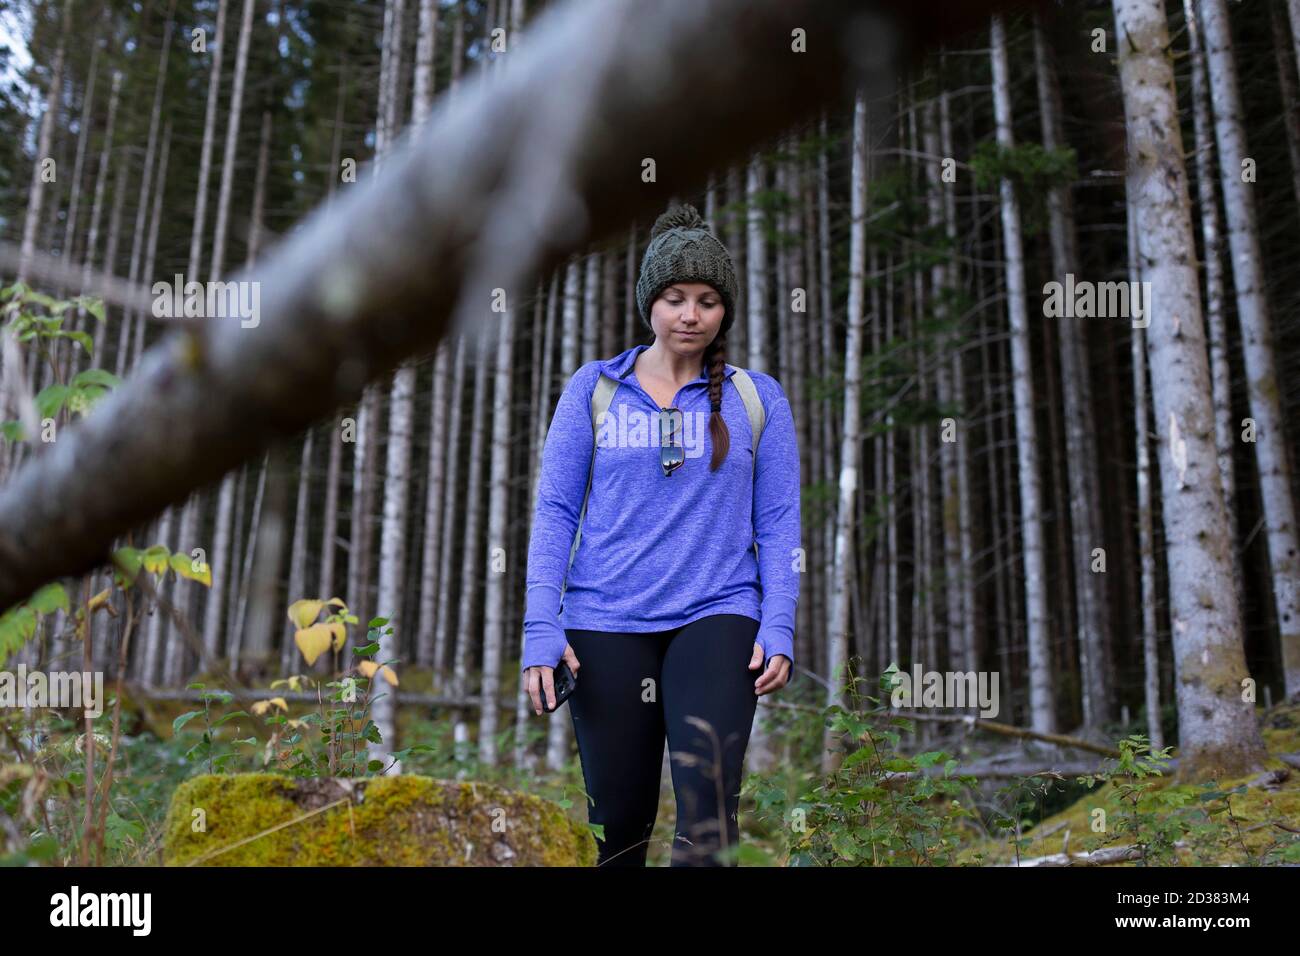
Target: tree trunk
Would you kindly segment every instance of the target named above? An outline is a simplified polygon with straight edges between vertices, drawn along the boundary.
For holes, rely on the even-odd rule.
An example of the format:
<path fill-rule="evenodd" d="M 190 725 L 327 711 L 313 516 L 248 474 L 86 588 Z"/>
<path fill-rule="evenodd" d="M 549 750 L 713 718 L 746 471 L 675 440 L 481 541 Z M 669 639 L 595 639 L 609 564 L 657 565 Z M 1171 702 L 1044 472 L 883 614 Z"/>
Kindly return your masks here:
<path fill-rule="evenodd" d="M 827 706 L 849 706 L 845 691 L 846 676 L 844 669 L 848 659 L 848 588 L 854 538 L 853 519 L 859 460 L 858 434 L 861 384 L 861 344 L 863 335 L 866 244 L 865 220 L 868 137 L 867 107 L 864 92 L 859 90 L 855 99 L 852 147 L 850 256 L 843 426 L 840 445 L 840 467 L 836 516 L 833 588 L 828 636 L 828 677 Z M 828 728 L 824 735 L 821 766 L 823 773 L 833 773 L 844 759 L 838 736 Z"/>
<path fill-rule="evenodd" d="M 1273 46 L 1283 107 L 1284 126 L 1292 172 L 1292 184 L 1298 208 L 1300 205 L 1300 109 L 1297 105 L 1298 101 L 1294 69 L 1300 69 L 1300 61 L 1292 59 L 1287 48 L 1287 28 L 1276 0 L 1270 0 L 1269 7 Z"/>
<path fill-rule="evenodd" d="M 533 366 L 540 370 L 537 379 L 538 386 L 532 407 L 535 412 L 534 431 L 528 463 L 527 532 L 531 539 L 536 506 L 537 483 L 539 479 L 542 453 L 546 434 L 553 411 L 553 361 L 558 308 L 559 276 L 553 273 L 550 278 L 542 337 L 541 359 Z M 531 701 L 522 680 L 516 696 L 515 747 L 514 765 L 518 769 L 533 769 L 535 760 L 529 747 L 528 733 L 531 728 L 528 722 L 532 714 Z M 635 300 L 633 295 L 629 300 L 635 309 Z M 629 261 L 633 261 L 634 255 L 629 254 Z"/>
<path fill-rule="evenodd" d="M 402 583 L 405 579 L 408 501 L 411 479 L 411 442 L 414 426 L 414 392 L 416 381 L 416 367 L 408 361 L 396 373 L 391 393 L 387 443 L 387 461 L 385 470 L 379 577 L 379 594 L 376 615 L 387 619 L 394 633 L 387 633 L 388 625 L 381 630 L 376 662 L 389 662 L 400 658 L 400 642 L 409 623 L 401 617 Z M 385 695 L 374 701 L 371 714 L 384 741 L 371 747 L 372 759 L 386 759 L 396 744 L 396 700 L 388 689 L 378 685 Z M 400 773 L 401 764 L 398 760 L 391 772 Z"/>
<path fill-rule="evenodd" d="M 416 659 L 421 666 L 433 667 L 435 659 L 435 635 L 440 579 L 443 501 L 450 496 L 445 474 L 448 452 L 447 392 L 450 374 L 451 343 L 443 342 L 438 347 L 433 372 L 430 411 L 430 435 L 428 459 L 428 477 L 425 507 L 424 536 L 421 563 L 419 618 L 416 645 Z"/>
<path fill-rule="evenodd" d="M 638 276 L 638 266 L 637 255 L 638 247 L 635 223 L 628 227 L 625 263 L 624 291 L 625 307 L 625 346 L 630 347 L 638 337 L 639 331 L 643 327 L 636 307 L 635 287 Z"/>
<path fill-rule="evenodd" d="M 229 116 L 224 147 L 209 275 L 212 281 L 221 280 L 225 265 L 226 244 L 245 78 L 251 34 L 254 0 L 245 0 L 236 55 Z M 212 572 L 215 580 L 229 562 L 230 609 L 241 608 L 238 614 L 228 614 L 228 654 L 232 670 L 237 666 L 243 623 L 243 591 L 239 569 L 238 549 L 230 550 L 227 524 L 230 519 L 230 500 L 234 493 L 233 474 L 227 473 L 218 496 L 216 534 L 214 541 Z M 219 0 L 216 47 L 209 82 L 209 94 L 200 164 L 200 181 L 196 197 L 195 222 L 191 237 L 190 260 L 191 277 L 197 281 L 202 255 L 202 221 L 205 216 L 208 172 L 207 161 L 213 137 L 209 135 L 209 127 L 213 127 L 223 49 L 225 0 Z M 220 639 L 220 602 L 210 602 L 205 617 L 205 651 L 215 655 Z"/>
<path fill-rule="evenodd" d="M 434 96 L 434 75 L 439 5 L 437 0 L 419 0 L 419 21 L 416 52 L 412 117 L 415 123 L 423 122 L 432 107 Z"/>
<path fill-rule="evenodd" d="M 1222 236 L 1215 162 L 1216 154 L 1204 54 L 1193 0 L 1183 0 L 1191 63 L 1194 128 L 1199 207 L 1204 250 L 1205 294 L 1204 304 L 1208 336 L 1216 447 L 1230 536 L 1230 548 L 1234 585 L 1239 605 L 1244 609 L 1244 588 L 1237 530 L 1237 492 L 1234 458 L 1234 449 L 1238 434 L 1233 422 L 1230 349 L 1224 305 L 1224 272 L 1222 264 Z"/>
<path fill-rule="evenodd" d="M 290 548 L 290 568 L 285 611 L 292 602 L 309 596 L 306 583 L 307 560 L 309 551 L 309 509 L 312 481 L 314 430 L 310 428 L 305 434 L 301 452 L 296 499 L 294 523 Z M 285 613 L 275 616 L 281 627 L 281 667 L 284 674 L 292 673 L 295 651 L 294 637 L 296 626 Z M 328 601 L 329 595 L 319 591 L 316 596 Z"/>
<path fill-rule="evenodd" d="M 1286 438 L 1263 265 L 1253 196 L 1244 179 L 1249 154 L 1242 125 L 1243 114 L 1232 51 L 1226 0 L 1198 0 L 1209 74 L 1239 321 L 1251 412 L 1257 431 L 1255 446 L 1275 606 L 1287 697 L 1300 695 L 1300 539 L 1297 530 Z"/>
<path fill-rule="evenodd" d="M 974 662 L 968 662 L 963 634 L 963 587 L 958 583 L 968 575 L 962 562 L 958 470 L 958 450 L 967 440 L 964 420 L 959 424 L 954 418 L 952 441 L 946 439 L 942 422 L 939 446 L 941 521 L 943 548 L 946 641 L 952 670 L 963 671 L 974 667 Z M 932 98 L 923 107 L 924 168 L 927 182 L 927 200 L 930 226 L 937 232 L 941 229 L 947 236 L 952 229 L 946 210 L 949 188 L 941 181 L 941 158 L 950 154 L 944 152 L 939 136 L 938 102 Z M 954 267 L 951 262 L 940 260 L 930 270 L 931 293 L 935 315 L 945 321 L 951 321 L 947 297 L 955 284 L 950 272 Z M 939 340 L 936 373 L 937 400 L 945 410 L 953 405 L 951 342 L 950 334 L 946 331 Z"/>
<path fill-rule="evenodd" d="M 336 596 L 336 556 L 338 541 L 337 529 L 339 502 L 339 486 L 342 467 L 342 420 L 341 416 L 333 420 L 328 433 L 330 453 L 326 481 L 326 498 L 323 518 L 324 522 L 321 543 L 321 560 L 318 592 L 320 597 L 328 599 Z"/>
<path fill-rule="evenodd" d="M 465 333 L 458 331 L 455 335 L 455 362 L 451 390 L 451 403 L 448 415 L 448 436 L 445 453 L 448 462 L 440 554 L 439 583 L 434 651 L 434 669 L 436 681 L 443 685 L 449 676 L 448 656 L 451 634 L 455 626 L 451 596 L 452 556 L 455 549 L 456 516 L 462 512 L 464 502 L 460 497 L 460 452 L 466 368 Z"/>
<path fill-rule="evenodd" d="M 243 95 L 252 28 L 252 15 L 256 0 L 245 0 L 241 22 L 229 111 L 229 117 L 225 142 L 214 234 L 212 267 L 209 271 L 212 280 L 218 280 L 222 277 L 225 264 L 226 242 L 236 161 Z"/>
<path fill-rule="evenodd" d="M 227 664 L 228 672 L 232 673 L 236 662 L 234 637 L 240 626 L 240 607 L 243 595 L 244 518 L 247 501 L 247 485 L 252 471 L 257 466 L 247 462 L 241 469 L 234 490 L 234 510 L 229 558 L 230 568 L 225 610 L 225 639 L 224 654 Z"/>
<path fill-rule="evenodd" d="M 218 494 L 212 545 L 208 558 L 212 580 L 208 595 L 203 624 L 205 658 L 204 666 L 208 668 L 220 653 L 222 628 L 223 595 L 233 592 L 237 579 L 237 562 L 234 557 L 231 538 L 232 532 L 231 525 L 238 469 L 223 476 Z"/>
<path fill-rule="evenodd" d="M 175 0 L 171 0 L 164 32 L 146 145 L 144 163 L 134 226 L 128 272 L 128 281 L 133 285 L 138 281 L 142 246 L 146 236 L 146 216 L 149 206 L 153 169 L 171 41 L 174 25 Z M 131 309 L 123 315 L 116 361 L 116 374 L 121 377 L 134 367 L 130 347 L 130 334 L 135 322 L 143 323 L 146 317 L 135 315 Z"/>
<path fill-rule="evenodd" d="M 1131 351 L 1135 422 L 1138 535 L 1141 574 L 1139 599 L 1141 610 L 1144 675 L 1144 700 L 1147 718 L 1147 732 L 1152 750 L 1160 750 L 1164 745 L 1161 717 L 1159 667 L 1156 619 L 1157 604 L 1153 504 L 1150 476 L 1150 419 L 1144 334 L 1142 328 L 1134 327 L 1131 333 Z M 1137 218 L 1136 210 L 1128 205 L 1128 253 L 1130 282 L 1140 282 L 1142 278 L 1138 249 Z"/>
<path fill-rule="evenodd" d="M 370 486 L 374 476 L 368 464 L 373 460 L 371 431 L 375 428 L 378 414 L 376 384 L 367 385 L 356 410 L 353 449 L 353 472 L 351 518 L 349 535 L 348 592 L 345 601 L 364 622 L 375 616 L 375 608 L 369 603 L 369 555 L 372 532 L 372 518 L 369 505 L 373 492 Z M 346 648 L 349 653 L 355 643 L 350 636 Z"/>
<path fill-rule="evenodd" d="M 162 211 L 162 200 L 165 189 L 171 134 L 171 124 L 169 120 L 165 129 L 159 167 L 158 181 L 152 201 L 152 208 L 146 254 L 145 280 L 152 285 L 153 266 Z M 145 645 L 146 659 L 156 663 L 161 645 L 167 639 L 168 625 L 167 616 L 160 605 L 150 619 L 146 634 Z M 173 544 L 171 537 L 174 523 L 172 509 L 166 509 L 153 543 L 164 544 L 170 548 Z M 177 579 L 174 573 L 158 590 L 169 601 L 173 600 L 178 586 Z M 157 672 L 156 667 L 150 667 L 147 671 L 147 680 L 152 681 Z M 138 326 L 143 331 L 143 322 Z"/>
<path fill-rule="evenodd" d="M 197 281 L 200 276 L 206 216 L 208 186 L 211 167 L 211 150 L 215 137 L 216 115 L 220 86 L 221 62 L 224 51 L 224 24 L 227 5 L 227 0 L 218 0 L 215 39 L 208 53 L 211 59 L 202 143 L 200 153 L 199 172 L 187 272 L 189 279 Z"/>
<path fill-rule="evenodd" d="M 119 238 L 123 204 L 130 172 L 130 156 L 122 155 L 114 183 L 114 198 L 109 220 L 109 226 L 103 268 L 105 272 L 113 273 L 116 267 L 118 242 Z M 106 333 L 108 322 L 97 322 L 90 363 L 93 368 L 107 363 L 107 357 L 104 353 Z M 107 307 L 105 311 L 106 318 L 112 313 Z"/>
<path fill-rule="evenodd" d="M 90 281 L 90 273 L 94 264 L 105 195 L 109 173 L 109 167 L 122 79 L 122 72 L 114 69 L 104 136 L 101 148 L 88 234 L 82 260 L 83 268 L 80 286 L 83 295 Z M 80 356 L 78 350 L 69 350 L 70 367 L 64 378 L 68 379 L 75 375 L 81 360 L 93 362 L 93 355 Z M 87 321 L 85 310 L 79 308 L 77 318 L 79 324 Z M 112 266 L 108 263 L 105 270 L 111 272 Z"/>
<path fill-rule="evenodd" d="M 966 392 L 963 336 L 958 335 L 951 359 L 951 397 L 962 416 L 964 440 L 957 441 L 956 456 L 958 526 L 962 632 L 961 643 L 964 670 L 972 670 L 978 667 L 976 640 L 975 554 L 973 540 L 973 490 L 971 486 L 971 450 L 973 442 L 973 430 Z M 945 89 L 940 98 L 940 129 L 942 156 L 954 157 L 949 110 L 949 93 Z M 953 249 L 957 248 L 956 188 L 944 190 L 944 216 L 946 236 Z M 950 267 L 949 283 L 956 287 L 960 282 L 960 266 L 954 262 Z"/>
<path fill-rule="evenodd" d="M 467 345 L 472 351 L 471 359 L 475 369 L 466 498 L 464 502 L 466 523 L 461 554 L 465 555 L 462 612 L 456 630 L 453 685 L 455 697 L 463 699 L 468 695 L 473 657 L 481 632 L 477 630 L 479 598 L 483 590 L 483 563 L 482 555 L 484 515 L 482 484 L 484 447 L 488 440 L 487 430 L 489 383 L 487 378 L 489 349 L 494 339 L 490 332 L 471 333 Z M 469 713 L 464 709 L 457 709 L 453 732 L 457 758 L 467 760 L 470 756 Z"/>
<path fill-rule="evenodd" d="M 585 273 L 583 283 L 582 363 L 597 360 L 601 318 L 599 299 L 600 253 L 591 253 L 584 257 Z"/>
<path fill-rule="evenodd" d="M 165 125 L 158 170 L 157 182 L 154 189 L 148 234 L 145 246 L 145 256 L 143 270 L 143 281 L 146 286 L 152 287 L 158 239 L 162 218 L 163 201 L 165 193 L 172 127 L 170 119 Z M 146 322 L 142 320 L 136 325 L 136 334 L 130 364 L 131 368 L 136 368 L 144 348 Z"/>
<path fill-rule="evenodd" d="M 92 56 L 87 72 L 86 84 L 82 105 L 68 208 L 61 251 L 63 258 L 70 263 L 74 260 L 76 233 L 80 203 L 81 188 L 87 145 L 90 138 L 100 47 L 97 28 L 92 40 Z"/>
<path fill-rule="evenodd" d="M 272 449 L 267 458 L 263 478 L 264 488 L 260 513 L 255 513 L 252 555 L 247 586 L 247 614 L 242 636 L 242 649 L 249 671 L 257 679 L 263 679 L 277 660 L 274 641 L 282 633 L 276 612 L 283 560 L 288 492 L 288 447 L 282 444 Z"/>
<path fill-rule="evenodd" d="M 54 129 L 57 122 L 65 59 L 66 42 L 70 25 L 72 0 L 65 0 L 64 4 L 60 36 L 50 73 L 51 79 L 40 127 L 35 158 L 29 190 L 20 249 L 20 259 L 16 277 L 17 281 L 24 281 L 36 250 L 37 232 L 40 226 L 45 187 L 43 163 L 50 155 Z"/>
<path fill-rule="evenodd" d="M 1158 443 L 1181 739 L 1179 775 L 1183 780 L 1218 772 L 1232 777 L 1261 766 L 1266 755 L 1251 701 L 1243 700 L 1242 683 L 1247 679 L 1240 612 L 1232 585 L 1227 519 L 1213 443 L 1213 421 L 1205 342 L 1194 262 L 1190 205 L 1172 67 L 1165 53 L 1169 40 L 1163 3 L 1158 0 L 1114 0 L 1120 73 L 1129 139 L 1127 181 L 1136 215 L 1143 279 L 1150 282 L 1152 311 L 1146 338 Z"/>
<path fill-rule="evenodd" d="M 1109 619 L 1104 575 L 1091 571 L 1093 549 L 1105 547 L 1100 516 L 1100 501 L 1096 470 L 1097 456 L 1088 369 L 1084 318 L 1064 317 L 1056 323 L 1061 371 L 1070 522 L 1073 546 L 1069 555 L 1078 610 L 1076 640 L 1079 655 L 1084 736 L 1095 736 L 1111 715 L 1111 694 L 1106 680 Z M 1077 274 L 1080 265 L 1072 197 L 1069 185 L 1057 184 L 1048 189 L 1047 206 L 1054 278 L 1063 283 L 1067 274 Z M 1041 23 L 1036 18 L 1033 31 L 1037 86 L 1044 147 L 1054 151 L 1066 146 L 1060 124 L 1062 112 L 1056 74 L 1050 60 Z"/>
<path fill-rule="evenodd" d="M 486 577 L 480 723 L 478 730 L 478 756 L 481 766 L 495 766 L 498 757 L 496 743 L 501 700 L 502 662 L 506 631 L 506 562 L 512 560 L 511 549 L 507 546 L 512 429 L 512 372 L 514 340 L 514 317 L 516 306 L 512 304 L 501 314 L 496 352 L 491 456 L 489 482 L 489 507 L 487 537 L 489 561 L 480 565 L 480 573 Z"/>
<path fill-rule="evenodd" d="M 1287 0 L 1288 11 L 1297 69 L 1300 70 L 1300 0 Z"/>
<path fill-rule="evenodd" d="M 746 194 L 747 250 L 746 274 L 747 280 L 746 292 L 748 323 L 748 369 L 765 372 L 767 368 L 766 352 L 767 320 L 767 280 L 765 222 L 761 192 L 766 188 L 764 166 L 761 152 L 755 150 L 748 165 Z"/>
<path fill-rule="evenodd" d="M 379 586 L 376 614 L 389 622 L 381 631 L 376 662 L 396 662 L 407 622 L 402 615 L 402 584 L 405 579 L 408 502 L 411 479 L 411 447 L 414 424 L 415 363 L 408 359 L 395 373 L 389 395 L 389 410 L 380 547 Z M 387 0 L 385 23 L 391 18 L 391 29 L 385 32 L 391 46 L 386 48 L 381 75 L 380 122 L 376 150 L 378 160 L 390 147 L 398 132 L 399 94 L 404 22 L 404 0 Z M 369 746 L 370 758 L 387 761 L 397 743 L 396 697 L 381 683 L 372 685 L 379 695 L 373 701 L 371 713 L 382 740 Z M 395 761 L 388 772 L 401 773 L 401 761 Z"/>
<path fill-rule="evenodd" d="M 1042 522 L 1042 500 L 1038 461 L 1038 446 L 1032 379 L 1033 373 L 1018 200 L 1011 179 L 1003 177 L 1000 188 L 1014 391 L 1016 444 L 1019 469 L 1021 529 L 1028 633 L 1031 723 L 1033 730 L 1049 734 L 1055 730 L 1054 700 L 1045 590 L 1046 580 Z M 1005 28 L 1001 16 L 993 17 L 991 32 L 997 140 L 1002 149 L 1014 149 Z"/>
<path fill-rule="evenodd" d="M 243 551 L 239 576 L 234 582 L 237 597 L 228 644 L 228 655 L 230 659 L 232 673 L 240 673 L 245 659 L 249 599 L 254 572 L 255 557 L 266 496 L 268 473 L 271 467 L 271 453 L 269 449 L 264 455 L 258 470 L 258 483 L 254 498 L 251 516 L 241 550 Z"/>
<path fill-rule="evenodd" d="M 580 332 L 580 316 L 577 306 L 578 264 L 576 257 L 571 257 L 566 267 L 563 294 L 563 309 L 560 373 L 565 376 L 571 376 L 580 365 L 578 347 Z M 549 770 L 558 770 L 568 762 L 570 719 L 567 701 L 553 713 L 547 728 L 547 749 L 546 762 Z"/>

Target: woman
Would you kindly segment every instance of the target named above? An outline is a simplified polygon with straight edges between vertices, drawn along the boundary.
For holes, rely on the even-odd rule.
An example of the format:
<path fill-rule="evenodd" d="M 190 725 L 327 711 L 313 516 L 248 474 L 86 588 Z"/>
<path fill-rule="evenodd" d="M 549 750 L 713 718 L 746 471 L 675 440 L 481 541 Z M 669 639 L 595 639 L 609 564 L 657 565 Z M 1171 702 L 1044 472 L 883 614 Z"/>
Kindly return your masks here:
<path fill-rule="evenodd" d="M 746 377 L 725 361 L 725 336 L 735 317 L 736 278 L 729 254 L 691 205 L 661 215 L 653 227 L 636 288 L 638 310 L 655 335 L 653 345 L 637 345 L 608 360 L 585 363 L 570 379 L 557 405 L 545 442 L 528 560 L 523 671 L 535 712 L 554 707 L 554 669 L 563 659 L 578 679 L 569 703 L 588 796 L 590 822 L 604 826 L 597 865 L 644 865 L 656 814 L 666 734 L 678 811 L 670 865 L 719 865 L 718 850 L 735 847 L 741 770 L 758 697 L 779 690 L 790 680 L 801 561 L 799 456 L 790 405 L 777 379 L 759 372 L 748 373 L 764 413 L 758 442 L 742 392 Z M 598 430 L 593 429 L 592 395 L 603 374 L 614 391 Z M 570 561 L 581 517 L 581 536 Z"/>

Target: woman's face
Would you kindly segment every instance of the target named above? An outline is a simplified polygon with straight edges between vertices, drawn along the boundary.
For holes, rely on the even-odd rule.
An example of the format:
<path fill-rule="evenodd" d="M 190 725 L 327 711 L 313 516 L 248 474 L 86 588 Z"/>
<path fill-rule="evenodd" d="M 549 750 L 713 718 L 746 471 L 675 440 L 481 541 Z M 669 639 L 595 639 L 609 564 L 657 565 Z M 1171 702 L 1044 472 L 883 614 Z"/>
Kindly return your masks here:
<path fill-rule="evenodd" d="M 686 356 L 701 355 L 717 335 L 724 318 L 725 309 L 721 295 L 710 284 L 698 282 L 679 282 L 666 287 L 654 301 L 651 308 L 651 324 L 658 342 L 665 348 Z"/>

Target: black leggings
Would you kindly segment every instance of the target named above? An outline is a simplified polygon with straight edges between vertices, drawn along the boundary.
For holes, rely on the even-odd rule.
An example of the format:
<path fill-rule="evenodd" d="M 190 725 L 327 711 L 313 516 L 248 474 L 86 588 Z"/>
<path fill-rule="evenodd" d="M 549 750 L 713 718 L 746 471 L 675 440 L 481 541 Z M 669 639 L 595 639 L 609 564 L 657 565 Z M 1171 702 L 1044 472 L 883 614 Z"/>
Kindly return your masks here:
<path fill-rule="evenodd" d="M 665 738 L 668 743 L 677 812 L 671 866 L 720 866 L 714 855 L 723 845 L 733 849 L 738 843 L 737 815 L 743 762 L 757 703 L 754 685 L 762 671 L 747 669 L 760 623 L 742 615 L 720 613 L 664 632 L 616 633 L 574 629 L 565 633 L 580 662 L 576 689 L 568 701 L 580 754 L 591 823 L 603 825 L 604 840 L 598 840 L 598 866 L 644 866 L 657 814 Z M 725 819 L 725 844 L 721 837 L 720 818 Z"/>

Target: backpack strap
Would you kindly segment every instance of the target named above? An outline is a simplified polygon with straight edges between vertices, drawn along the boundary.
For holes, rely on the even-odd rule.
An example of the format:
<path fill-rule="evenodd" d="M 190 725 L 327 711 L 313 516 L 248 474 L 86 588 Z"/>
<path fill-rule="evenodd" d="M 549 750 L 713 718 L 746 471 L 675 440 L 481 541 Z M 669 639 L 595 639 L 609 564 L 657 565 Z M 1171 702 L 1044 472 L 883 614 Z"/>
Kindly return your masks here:
<path fill-rule="evenodd" d="M 732 380 L 745 406 L 750 421 L 754 444 L 754 461 L 756 462 L 758 447 L 765 424 L 765 411 L 752 379 L 744 369 L 736 368 L 732 376 Z M 755 556 L 758 552 L 758 545 L 756 540 L 754 546 Z"/>
<path fill-rule="evenodd" d="M 744 404 L 749 418 L 754 439 L 754 454 L 756 458 L 759 443 L 765 424 L 765 412 L 757 391 L 752 379 L 744 369 L 736 368 L 732 376 L 732 380 L 736 387 Z"/>
<path fill-rule="evenodd" d="M 608 409 L 619 382 L 601 372 L 592 393 L 591 404 L 591 416 L 593 428 L 592 450 L 583 502 L 578 524 L 571 548 L 565 579 L 562 585 L 559 610 L 563 609 L 564 594 L 567 589 L 567 575 L 576 557 L 581 537 L 582 527 L 585 518 L 594 469 L 597 429 L 601 418 Z"/>

